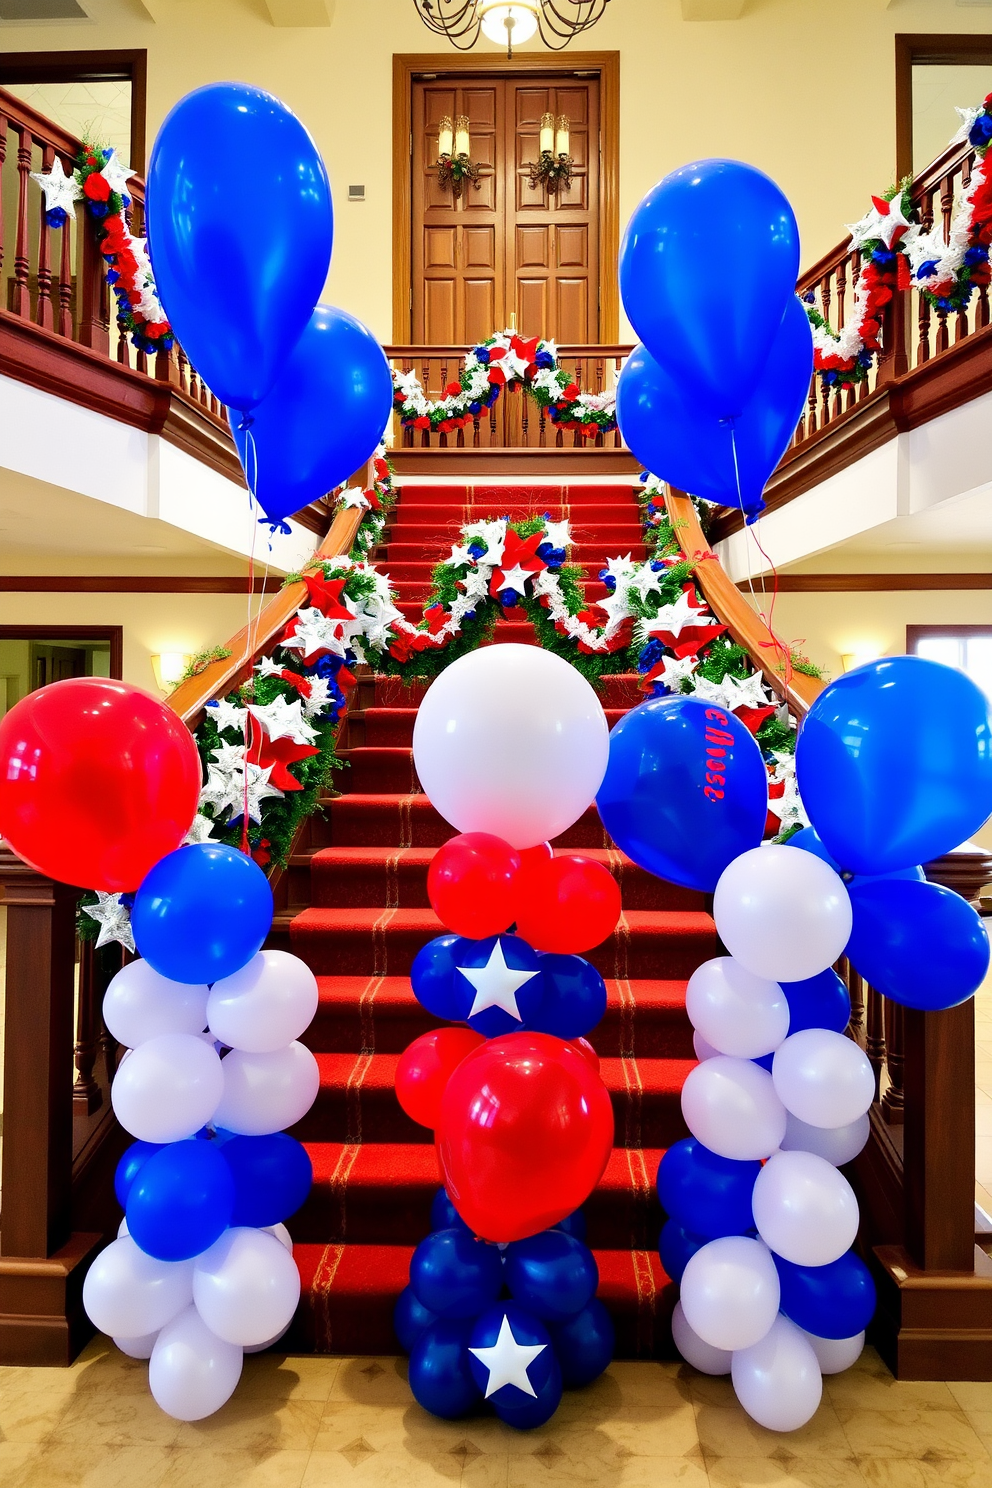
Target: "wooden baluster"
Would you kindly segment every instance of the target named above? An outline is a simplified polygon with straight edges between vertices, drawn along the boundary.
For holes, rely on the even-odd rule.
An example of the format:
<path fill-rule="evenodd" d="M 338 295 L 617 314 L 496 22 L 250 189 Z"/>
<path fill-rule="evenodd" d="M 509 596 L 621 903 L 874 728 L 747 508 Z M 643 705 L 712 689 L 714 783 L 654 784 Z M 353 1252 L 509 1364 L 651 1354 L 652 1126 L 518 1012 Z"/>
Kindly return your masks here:
<path fill-rule="evenodd" d="M 521 426 L 521 444 L 525 447 L 529 447 L 529 399 L 521 387 L 519 394 L 520 400 Z"/>
<path fill-rule="evenodd" d="M 540 404 L 538 416 L 538 446 L 542 448 L 546 447 L 547 440 L 546 435 L 546 414 L 544 406 Z"/>
<path fill-rule="evenodd" d="M 19 145 L 17 155 L 18 187 L 14 258 L 13 313 L 30 320 L 29 261 L 28 206 L 28 186 L 31 163 L 31 136 L 25 127 L 19 131 Z"/>
<path fill-rule="evenodd" d="M 6 162 L 8 127 L 8 121 L 6 116 L 0 111 L 0 285 L 3 281 L 3 269 L 5 249 L 3 199 L 3 185 L 5 177 L 4 170 Z"/>
<path fill-rule="evenodd" d="M 807 437 L 816 432 L 818 425 L 818 418 L 817 413 L 820 378 L 815 371 L 811 377 L 807 405 L 806 432 Z"/>
<path fill-rule="evenodd" d="M 954 191 L 953 186 L 953 176 L 947 175 L 940 180 L 940 206 L 943 231 L 942 236 L 945 243 L 949 242 L 949 231 L 953 208 Z M 947 350 L 950 343 L 948 323 L 948 311 L 938 311 L 938 328 L 936 342 L 937 355 Z"/>
<path fill-rule="evenodd" d="M 422 362 L 420 372 L 420 379 L 421 385 L 426 395 L 430 398 L 430 364 L 429 360 L 425 358 Z M 431 441 L 431 429 L 425 429 L 421 431 L 421 446 L 426 448 L 430 447 Z"/>
<path fill-rule="evenodd" d="M 865 1021 L 865 985 L 860 975 L 845 957 L 842 962 L 846 968 L 845 979 L 851 1000 L 851 1011 L 850 1028 L 859 1042 L 864 1043 Z"/>
<path fill-rule="evenodd" d="M 154 371 L 155 380 L 167 383 L 171 381 L 174 363 L 173 352 L 159 349 L 155 354 Z"/>
<path fill-rule="evenodd" d="M 916 360 L 916 365 L 921 365 L 930 359 L 931 314 L 929 302 L 923 293 L 918 293 L 918 313 L 917 322 L 918 330 Z M 931 230 L 933 219 L 933 191 L 927 191 L 922 196 L 919 207 L 922 231 L 927 233 Z"/>
<path fill-rule="evenodd" d="M 79 216 L 80 251 L 78 258 L 77 300 L 79 325 L 78 336 L 80 343 L 109 356 L 110 342 L 105 260 L 98 250 L 94 233 L 84 207 Z"/>
<path fill-rule="evenodd" d="M 875 1075 L 875 1099 L 879 1098 L 881 1079 L 881 1073 L 885 1059 L 885 1032 L 883 998 L 874 988 L 866 985 L 866 1030 L 865 1051 Z"/>
<path fill-rule="evenodd" d="M 98 1049 L 101 998 L 95 942 L 88 940 L 79 942 L 79 978 L 74 1058 L 76 1077 L 73 1089 L 73 1110 L 83 1115 L 90 1115 L 102 1105 L 102 1093 L 94 1074 Z"/>
<path fill-rule="evenodd" d="M 978 307 L 976 311 L 976 330 L 985 328 L 989 323 L 990 319 L 989 296 L 988 287 L 984 285 L 980 287 L 978 299 Z"/>
<path fill-rule="evenodd" d="M 903 1009 L 901 1005 L 886 999 L 884 1004 L 886 1051 L 886 1066 L 889 1079 L 889 1084 L 883 1095 L 882 1108 L 886 1121 L 892 1124 L 902 1124 L 904 1117 L 904 1081 L 905 1035 Z"/>
<path fill-rule="evenodd" d="M 822 315 L 829 324 L 830 318 L 831 296 L 831 284 L 830 271 L 828 270 L 821 279 L 820 292 Z M 821 380 L 821 405 L 820 418 L 821 426 L 826 426 L 830 421 L 830 387 Z"/>
<path fill-rule="evenodd" d="M 54 317 L 52 296 L 51 247 L 51 230 L 47 221 L 45 195 L 40 191 L 37 285 L 36 323 L 47 329 L 54 329 Z M 46 173 L 51 170 L 54 159 L 54 147 L 44 144 L 42 154 L 42 171 Z"/>
<path fill-rule="evenodd" d="M 70 213 L 66 218 L 61 230 L 60 259 L 58 287 L 59 313 L 59 334 L 68 339 L 72 339 L 74 330 L 73 320 L 72 249 L 72 231 L 75 218 Z"/>

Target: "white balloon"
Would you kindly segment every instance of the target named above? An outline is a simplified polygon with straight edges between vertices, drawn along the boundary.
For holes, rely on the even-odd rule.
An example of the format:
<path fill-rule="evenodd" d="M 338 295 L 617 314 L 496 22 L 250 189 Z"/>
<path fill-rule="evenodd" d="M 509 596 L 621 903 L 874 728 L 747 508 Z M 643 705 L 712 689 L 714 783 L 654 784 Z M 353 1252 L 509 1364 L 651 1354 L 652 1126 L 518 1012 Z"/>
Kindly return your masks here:
<path fill-rule="evenodd" d="M 843 881 L 827 863 L 810 853 L 803 853 L 800 863 L 795 862 L 796 849 L 778 844 L 771 844 L 742 853 L 727 866 L 715 887 L 713 912 L 720 938 L 732 956 L 755 975 L 779 982 L 804 981 L 830 967 L 844 951 L 852 928 L 851 903 Z"/>
<path fill-rule="evenodd" d="M 140 1337 L 132 1338 L 114 1337 L 112 1341 L 119 1350 L 130 1357 L 141 1360 L 149 1359 L 158 1336 L 158 1330 Z"/>
<path fill-rule="evenodd" d="M 845 1339 L 829 1339 L 816 1336 L 803 1330 L 806 1337 L 816 1356 L 822 1374 L 834 1374 L 842 1372 L 853 1365 L 861 1355 L 865 1341 L 865 1331 Z"/>
<path fill-rule="evenodd" d="M 132 1238 L 127 1236 L 115 1240 L 103 1250 L 90 1267 L 83 1284 L 83 1304 L 87 1315 L 98 1330 L 114 1337 L 136 1339 L 158 1331 L 192 1302 L 192 1262 L 162 1262 L 141 1251 Z"/>
<path fill-rule="evenodd" d="M 694 1030 L 692 1039 L 694 1051 L 697 1059 L 701 1062 L 718 1055 L 720 1051 L 715 1048 L 704 1039 L 698 1030 Z"/>
<path fill-rule="evenodd" d="M 305 1115 L 315 1100 L 320 1082 L 318 1065 L 312 1052 L 299 1042 L 295 1042 L 275 1053 L 253 1054 L 234 1049 L 222 1060 L 223 1092 L 214 1116 L 215 1125 L 240 1134 L 265 1135 L 291 1127 Z"/>
<path fill-rule="evenodd" d="M 206 1025 L 207 986 L 178 983 L 162 977 L 144 960 L 138 959 L 123 967 L 111 980 L 104 995 L 103 1016 L 108 1030 L 117 1041 L 129 1050 L 151 1038 L 169 1034 L 199 1034 Z"/>
<path fill-rule="evenodd" d="M 194 1262 L 193 1300 L 206 1325 L 219 1337 L 242 1346 L 263 1344 L 289 1325 L 299 1301 L 301 1286 L 299 1271 L 292 1256 L 276 1238 L 257 1229 L 239 1226 L 228 1229 L 215 1244 Z"/>
<path fill-rule="evenodd" d="M 272 1226 L 264 1227 L 263 1232 L 273 1235 L 292 1255 L 293 1249 L 293 1242 L 289 1231 L 285 1224 L 280 1222 Z"/>
<path fill-rule="evenodd" d="M 752 1211 L 758 1232 L 770 1249 L 787 1260 L 802 1266 L 823 1266 L 836 1260 L 850 1248 L 857 1233 L 859 1213 L 856 1197 L 846 1178 L 824 1158 L 805 1151 L 780 1151 L 770 1158 L 756 1178 L 752 1198 Z"/>
<path fill-rule="evenodd" d="M 726 1158 L 749 1160 L 766 1158 L 780 1146 L 786 1130 L 786 1112 L 774 1090 L 771 1077 L 764 1069 L 748 1060 L 717 1054 L 692 1069 L 684 1082 L 681 1095 L 682 1112 L 691 1134 L 711 1150 Z"/>
<path fill-rule="evenodd" d="M 594 800 L 605 774 L 609 755 L 608 724 L 596 692 L 575 668 L 552 652 L 536 646 L 509 644 L 480 648 L 449 665 L 431 685 L 418 709 L 413 736 L 414 761 L 421 785 L 436 810 L 460 832 L 488 831 L 521 850 L 554 838 L 575 822 Z"/>
<path fill-rule="evenodd" d="M 787 1038 L 790 1015 L 788 1002 L 778 983 L 755 975 L 730 957 L 717 957 L 703 964 L 690 976 L 686 993 L 686 1011 L 694 1027 L 711 1046 L 721 1053 L 751 1060 L 772 1053 Z"/>
<path fill-rule="evenodd" d="M 735 1392 L 745 1411 L 756 1421 L 767 1429 L 778 1431 L 796 1430 L 810 1420 L 818 1408 L 822 1394 L 822 1378 L 816 1355 L 806 1335 L 786 1317 L 780 1315 L 764 1338 L 752 1346 L 734 1353 L 731 1373 Z"/>
<path fill-rule="evenodd" d="M 243 1349 L 213 1335 L 192 1305 L 162 1330 L 152 1351 L 149 1367 L 149 1385 L 153 1396 L 160 1408 L 174 1418 L 185 1421 L 199 1420 L 211 1415 L 223 1406 L 232 1395 L 240 1378 L 243 1362 Z"/>
<path fill-rule="evenodd" d="M 246 1354 L 254 1354 L 262 1352 L 276 1343 L 288 1332 L 290 1324 L 287 1324 L 285 1328 L 281 1329 L 277 1334 L 261 1343 L 244 1347 L 243 1352 Z"/>
<path fill-rule="evenodd" d="M 207 1016 L 211 1033 L 223 1044 L 252 1053 L 273 1053 L 299 1038 L 313 1020 L 318 1004 L 318 989 L 316 979 L 307 964 L 291 953 L 277 950 L 262 950 L 237 972 L 213 984 L 207 1004 Z"/>
<path fill-rule="evenodd" d="M 716 1376 L 728 1375 L 731 1370 L 732 1355 L 730 1351 L 713 1347 L 698 1336 L 686 1320 L 681 1300 L 675 1306 L 672 1318 L 672 1335 L 677 1349 L 684 1359 L 693 1367 L 703 1373 Z"/>
<path fill-rule="evenodd" d="M 695 1334 L 713 1348 L 731 1351 L 748 1347 L 765 1336 L 777 1317 L 780 1300 L 780 1282 L 774 1262 L 765 1245 L 750 1237 L 732 1236 L 710 1241 L 691 1257 L 683 1273 L 681 1284 L 681 1302 L 686 1320 Z"/>
<path fill-rule="evenodd" d="M 139 1045 L 121 1065 L 114 1078 L 111 1095 L 114 1112 L 124 1129 L 140 1140 L 158 1143 L 170 1143 L 193 1135 L 211 1119 L 222 1095 L 224 1082 L 220 1059 L 215 1050 L 194 1034 L 170 1034 L 152 1038 Z"/>
<path fill-rule="evenodd" d="M 870 1119 L 867 1112 L 848 1125 L 830 1129 L 808 1125 L 788 1112 L 786 1135 L 781 1144 L 783 1151 L 804 1151 L 814 1153 L 838 1168 L 854 1159 L 867 1143 L 870 1132 Z"/>
<path fill-rule="evenodd" d="M 129 1230 L 127 1225 L 126 1216 L 122 1218 L 122 1219 L 118 1228 L 117 1235 L 118 1238 L 122 1238 L 129 1235 Z"/>
<path fill-rule="evenodd" d="M 867 1112 L 875 1097 L 875 1077 L 867 1056 L 857 1043 L 843 1034 L 825 1028 L 809 1028 L 789 1036 L 774 1055 L 772 1076 L 776 1091 L 788 1111 L 809 1125 L 830 1128 L 849 1125 Z"/>

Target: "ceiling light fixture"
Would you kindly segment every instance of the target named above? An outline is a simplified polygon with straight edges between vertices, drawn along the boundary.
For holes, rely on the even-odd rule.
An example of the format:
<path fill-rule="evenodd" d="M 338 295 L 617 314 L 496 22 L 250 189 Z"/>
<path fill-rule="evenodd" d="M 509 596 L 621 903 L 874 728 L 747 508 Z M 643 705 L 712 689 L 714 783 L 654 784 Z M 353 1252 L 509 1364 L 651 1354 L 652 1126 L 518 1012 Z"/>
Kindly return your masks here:
<path fill-rule="evenodd" d="M 481 35 L 499 44 L 507 44 L 507 57 L 512 57 L 514 45 L 522 44 L 539 32 L 545 46 L 553 50 L 562 50 L 576 36 L 594 26 L 602 16 L 611 0 L 413 0 L 425 25 L 436 34 L 443 36 L 461 51 L 471 50 Z"/>

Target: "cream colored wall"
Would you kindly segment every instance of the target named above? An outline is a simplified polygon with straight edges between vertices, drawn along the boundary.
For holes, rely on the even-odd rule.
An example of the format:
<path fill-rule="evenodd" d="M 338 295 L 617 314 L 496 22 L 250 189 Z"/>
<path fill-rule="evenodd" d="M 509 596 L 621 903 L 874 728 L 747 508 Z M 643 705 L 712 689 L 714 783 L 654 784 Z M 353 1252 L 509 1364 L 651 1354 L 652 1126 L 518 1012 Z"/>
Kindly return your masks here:
<path fill-rule="evenodd" d="M 845 223 L 859 216 L 894 176 L 894 32 L 976 31 L 987 27 L 987 14 L 939 0 L 749 0 L 740 21 L 683 21 L 680 0 L 613 0 L 606 16 L 584 39 L 588 50 L 618 50 L 621 55 L 621 219 L 624 223 L 639 199 L 665 172 L 690 159 L 726 153 L 754 162 L 775 176 L 795 203 L 804 241 L 803 262 L 809 264 L 842 238 Z M 328 295 L 366 320 L 382 339 L 391 340 L 391 57 L 394 52 L 447 52 L 419 20 L 411 0 L 337 0 L 328 28 L 273 27 L 260 0 L 147 0 L 94 0 L 94 25 L 3 28 L 3 47 L 16 50 L 147 48 L 149 59 L 148 123 L 150 136 L 173 103 L 189 88 L 230 76 L 273 90 L 293 106 L 312 130 L 328 164 L 337 203 L 336 245 Z M 365 183 L 366 202 L 348 203 L 347 185 Z M 400 168 L 406 167 L 406 140 L 396 143 Z M 497 49 L 483 42 L 478 53 L 491 60 Z"/>

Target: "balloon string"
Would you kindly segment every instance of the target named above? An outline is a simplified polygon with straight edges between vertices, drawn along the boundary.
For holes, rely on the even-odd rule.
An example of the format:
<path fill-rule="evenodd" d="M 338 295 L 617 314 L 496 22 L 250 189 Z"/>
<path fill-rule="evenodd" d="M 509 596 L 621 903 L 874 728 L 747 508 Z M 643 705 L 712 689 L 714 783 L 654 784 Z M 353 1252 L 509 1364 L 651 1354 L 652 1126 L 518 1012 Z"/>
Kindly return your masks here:
<path fill-rule="evenodd" d="M 243 415 L 240 427 L 246 434 L 246 477 L 248 486 L 250 534 L 248 550 L 246 641 L 241 666 L 253 664 L 254 650 L 252 631 L 252 602 L 254 587 L 254 569 L 255 547 L 258 525 L 255 514 L 257 507 L 257 451 L 248 416 Z M 240 848 L 246 856 L 251 855 L 248 830 L 249 814 L 249 779 L 248 775 L 251 731 L 250 726 L 250 715 L 246 715 L 244 727 L 242 826 Z"/>
<path fill-rule="evenodd" d="M 745 551 L 747 566 L 748 585 L 753 603 L 760 618 L 766 626 L 772 638 L 772 644 L 780 657 L 786 684 L 790 683 L 792 672 L 791 653 L 775 632 L 773 623 L 775 606 L 779 590 L 779 581 L 777 569 L 761 544 L 758 534 L 760 520 L 760 515 L 749 523 L 745 523 Z M 773 587 L 771 603 L 767 616 L 759 604 L 753 581 L 749 537 L 753 538 L 758 551 L 773 574 Z M 742 511 L 741 488 L 734 424 L 731 418 L 729 422 L 738 503 Z M 762 597 L 765 593 L 764 579 L 762 575 Z"/>
<path fill-rule="evenodd" d="M 727 419 L 730 431 L 738 507 L 743 511 L 741 486 L 734 425 L 733 419 Z M 747 568 L 747 578 L 748 586 L 755 609 L 758 610 L 758 602 L 754 588 L 750 548 L 745 537 L 745 557 Z"/>

